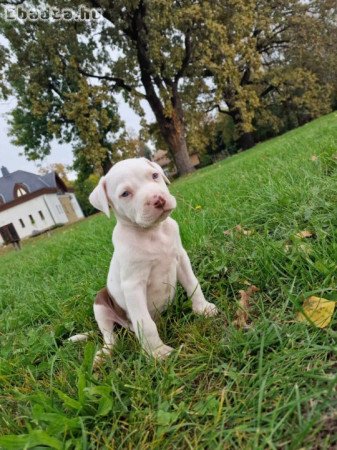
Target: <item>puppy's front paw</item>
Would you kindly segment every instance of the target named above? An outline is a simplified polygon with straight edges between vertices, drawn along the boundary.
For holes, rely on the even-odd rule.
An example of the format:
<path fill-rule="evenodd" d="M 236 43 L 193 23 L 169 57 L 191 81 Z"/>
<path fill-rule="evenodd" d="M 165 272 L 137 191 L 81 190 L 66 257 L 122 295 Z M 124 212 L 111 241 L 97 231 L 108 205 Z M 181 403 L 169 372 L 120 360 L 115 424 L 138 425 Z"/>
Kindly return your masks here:
<path fill-rule="evenodd" d="M 172 347 L 162 344 L 164 345 L 162 345 L 158 347 L 154 350 L 151 353 L 154 358 L 163 359 L 169 356 L 169 354 L 174 350 Z"/>
<path fill-rule="evenodd" d="M 219 312 L 218 308 L 212 303 L 206 301 L 201 304 L 193 306 L 193 311 L 197 314 L 206 316 L 211 317 L 217 315 Z"/>

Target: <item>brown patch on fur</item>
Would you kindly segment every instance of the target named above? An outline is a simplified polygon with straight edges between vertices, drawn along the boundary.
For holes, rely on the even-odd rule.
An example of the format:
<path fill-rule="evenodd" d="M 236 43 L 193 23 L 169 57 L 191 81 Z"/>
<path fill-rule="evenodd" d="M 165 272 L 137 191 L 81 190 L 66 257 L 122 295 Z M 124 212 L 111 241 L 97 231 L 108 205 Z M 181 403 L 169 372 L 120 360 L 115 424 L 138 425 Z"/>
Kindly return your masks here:
<path fill-rule="evenodd" d="M 113 297 L 109 292 L 107 288 L 105 287 L 99 291 L 95 299 L 95 304 L 105 306 L 113 310 L 118 317 L 124 322 L 129 322 L 129 320 L 125 311 L 125 310 L 118 305 Z"/>

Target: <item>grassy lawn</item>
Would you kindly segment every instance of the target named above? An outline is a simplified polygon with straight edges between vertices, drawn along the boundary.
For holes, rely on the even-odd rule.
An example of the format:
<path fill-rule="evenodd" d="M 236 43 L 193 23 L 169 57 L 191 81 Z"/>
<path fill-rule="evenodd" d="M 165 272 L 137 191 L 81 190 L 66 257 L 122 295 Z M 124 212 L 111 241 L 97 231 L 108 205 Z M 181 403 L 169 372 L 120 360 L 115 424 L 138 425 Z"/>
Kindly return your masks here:
<path fill-rule="evenodd" d="M 0 377 L 0 448 L 9 449 L 35 448 L 76 449 L 262 449 L 267 448 L 312 449 L 337 448 L 337 369 L 336 318 L 329 328 L 323 330 L 295 321 L 296 313 L 305 298 L 312 294 L 337 300 L 337 113 L 333 113 L 248 151 L 173 183 L 172 190 L 178 200 L 178 209 L 173 215 L 179 222 L 183 241 L 207 298 L 218 305 L 223 313 L 216 318 L 195 317 L 191 312 L 190 302 L 179 288 L 174 303 L 162 317 L 159 326 L 164 342 L 178 350 L 165 362 L 151 361 L 139 352 L 139 346 L 134 336 L 122 330 L 113 353 L 99 372 L 92 371 L 92 359 L 96 348 L 101 345 L 92 310 L 93 296 L 105 283 L 112 251 L 111 238 L 112 221 L 100 215 L 24 244 L 22 252 L 8 252 L 0 257 L 1 352 Z M 259 287 L 261 291 L 254 295 L 251 316 L 252 326 L 246 330 L 237 329 L 232 325 L 240 289 L 245 289 L 247 282 Z M 89 343 L 64 343 L 74 332 L 95 331 Z M 314 233 L 313 238 L 301 239 L 294 236 L 303 229 Z M 223 232 L 239 224 L 251 233 Z"/>

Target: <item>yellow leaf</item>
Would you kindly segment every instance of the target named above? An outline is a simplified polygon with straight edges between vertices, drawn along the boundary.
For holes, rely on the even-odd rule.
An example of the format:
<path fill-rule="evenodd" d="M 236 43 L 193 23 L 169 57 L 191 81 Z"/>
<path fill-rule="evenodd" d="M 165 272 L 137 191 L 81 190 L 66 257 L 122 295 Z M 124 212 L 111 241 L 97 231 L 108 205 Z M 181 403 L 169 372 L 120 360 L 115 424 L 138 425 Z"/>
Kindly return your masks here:
<path fill-rule="evenodd" d="M 196 205 L 195 208 L 195 210 L 199 210 L 203 208 L 202 207 L 201 205 Z"/>
<path fill-rule="evenodd" d="M 317 161 L 318 159 L 319 158 L 315 155 L 312 155 L 310 159 L 312 161 Z"/>
<path fill-rule="evenodd" d="M 303 313 L 299 312 L 297 315 L 297 319 L 302 322 L 307 322 L 312 323 L 316 326 L 320 328 L 324 328 L 328 326 L 331 321 L 332 317 L 335 307 L 335 302 L 322 298 L 311 296 L 304 301 L 303 306 Z"/>

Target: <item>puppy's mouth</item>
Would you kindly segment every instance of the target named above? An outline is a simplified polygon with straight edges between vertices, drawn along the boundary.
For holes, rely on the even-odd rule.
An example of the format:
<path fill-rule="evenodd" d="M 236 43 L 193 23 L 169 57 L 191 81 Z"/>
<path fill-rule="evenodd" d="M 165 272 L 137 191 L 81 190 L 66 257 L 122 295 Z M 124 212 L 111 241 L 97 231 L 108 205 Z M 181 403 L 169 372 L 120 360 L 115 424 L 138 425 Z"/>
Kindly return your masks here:
<path fill-rule="evenodd" d="M 162 208 L 161 215 L 165 214 L 166 213 L 170 214 L 174 209 L 173 207 L 171 208 Z"/>
<path fill-rule="evenodd" d="M 147 228 L 155 225 L 161 222 L 166 219 L 175 208 L 162 208 L 159 212 L 156 217 L 147 218 L 147 220 L 136 221 L 135 223 L 139 226 L 143 228 Z"/>

